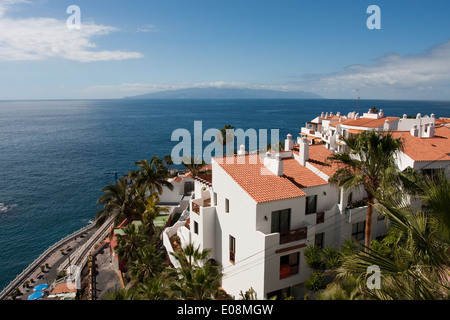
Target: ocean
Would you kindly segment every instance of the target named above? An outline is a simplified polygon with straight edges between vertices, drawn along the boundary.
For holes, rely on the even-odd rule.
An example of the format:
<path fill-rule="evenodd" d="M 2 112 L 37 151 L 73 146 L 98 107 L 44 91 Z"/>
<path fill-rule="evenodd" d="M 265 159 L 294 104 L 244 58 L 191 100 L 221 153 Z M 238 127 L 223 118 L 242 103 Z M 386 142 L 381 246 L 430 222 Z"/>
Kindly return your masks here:
<path fill-rule="evenodd" d="M 171 141 L 172 132 L 177 129 L 188 129 L 193 137 L 194 121 L 202 121 L 203 132 L 210 128 L 221 129 L 226 123 L 242 129 L 278 129 L 283 142 L 289 132 L 295 139 L 304 125 L 322 112 L 345 113 L 357 110 L 357 100 L 320 100 L 98 100 L 0 101 L 0 291 L 47 248 L 60 239 L 86 225 L 93 219 L 98 208 L 96 202 L 103 186 L 114 183 L 114 171 L 120 176 L 135 168 L 134 162 L 141 159 L 149 159 L 156 154 L 161 157 L 170 153 L 178 141 Z M 359 106 L 360 115 L 372 107 L 382 108 L 385 115 L 396 116 L 434 113 L 438 117 L 450 117 L 450 102 L 436 101 L 403 101 L 361 100 Z"/>

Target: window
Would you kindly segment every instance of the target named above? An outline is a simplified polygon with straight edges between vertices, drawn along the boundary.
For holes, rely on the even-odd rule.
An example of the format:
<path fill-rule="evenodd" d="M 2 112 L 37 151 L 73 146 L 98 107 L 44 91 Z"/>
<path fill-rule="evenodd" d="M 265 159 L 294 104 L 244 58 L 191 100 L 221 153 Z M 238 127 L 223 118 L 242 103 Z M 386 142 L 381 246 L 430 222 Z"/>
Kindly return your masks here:
<path fill-rule="evenodd" d="M 291 209 L 283 209 L 285 210 L 281 210 L 272 212 L 271 227 L 271 233 L 274 233 L 279 232 L 277 233 L 285 232 L 290 230 L 290 213 Z"/>
<path fill-rule="evenodd" d="M 215 191 L 213 194 L 213 206 L 217 206 L 217 194 Z"/>
<path fill-rule="evenodd" d="M 298 252 L 283 256 L 280 257 L 280 279 L 283 279 L 295 274 L 299 273 L 299 252 Z"/>
<path fill-rule="evenodd" d="M 229 247 L 230 257 L 229 255 L 230 262 L 235 263 L 235 259 L 236 245 L 236 241 L 234 237 L 230 235 L 229 238 Z"/>
<path fill-rule="evenodd" d="M 356 223 L 352 225 L 352 237 L 358 241 L 364 240 L 365 236 L 365 221 L 357 223 Z"/>
<path fill-rule="evenodd" d="M 225 212 L 228 213 L 229 213 L 229 199 L 225 198 Z"/>
<path fill-rule="evenodd" d="M 194 233 L 198 235 L 198 222 L 196 221 L 194 221 Z"/>
<path fill-rule="evenodd" d="M 315 240 L 314 244 L 316 247 L 323 248 L 324 242 L 324 233 L 320 233 L 315 235 Z"/>
<path fill-rule="evenodd" d="M 313 195 L 315 196 L 308 196 L 306 199 L 306 203 L 305 214 L 311 214 L 316 212 L 317 206 L 317 195 Z"/>

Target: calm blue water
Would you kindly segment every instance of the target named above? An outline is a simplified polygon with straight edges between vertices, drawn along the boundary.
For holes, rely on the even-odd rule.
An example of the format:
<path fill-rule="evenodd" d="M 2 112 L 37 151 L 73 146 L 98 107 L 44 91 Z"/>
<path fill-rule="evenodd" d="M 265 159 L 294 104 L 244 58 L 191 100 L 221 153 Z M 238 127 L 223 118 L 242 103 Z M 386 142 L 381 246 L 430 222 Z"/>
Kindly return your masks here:
<path fill-rule="evenodd" d="M 356 109 L 356 101 L 352 100 L 163 100 L 156 101 L 109 100 L 79 101 L 0 101 L 0 203 L 11 208 L 7 210 L 0 209 L 0 290 L 4 287 L 31 262 L 56 241 L 86 225 L 94 216 L 97 209 L 96 202 L 104 185 L 113 183 L 113 174 L 104 174 L 116 171 L 121 175 L 133 169 L 136 160 L 169 154 L 177 142 L 171 142 L 171 133 L 178 128 L 186 128 L 193 134 L 193 123 L 197 120 L 203 120 L 203 132 L 209 128 L 221 128 L 227 123 L 243 129 L 279 129 L 282 141 L 289 132 L 296 137 L 305 123 L 319 115 L 322 111 L 347 113 Z M 398 116 L 421 113 L 426 114 L 435 113 L 437 117 L 450 115 L 450 102 L 378 101 L 361 100 L 360 113 L 374 106 L 382 109 L 386 115 Z"/>

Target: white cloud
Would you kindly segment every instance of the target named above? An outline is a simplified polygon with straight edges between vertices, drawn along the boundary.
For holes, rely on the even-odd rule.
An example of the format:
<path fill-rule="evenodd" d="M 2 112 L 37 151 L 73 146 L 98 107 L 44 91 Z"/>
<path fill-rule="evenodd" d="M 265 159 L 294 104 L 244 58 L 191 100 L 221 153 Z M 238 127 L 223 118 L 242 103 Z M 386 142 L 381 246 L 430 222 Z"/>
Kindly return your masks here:
<path fill-rule="evenodd" d="M 7 11 L 10 5 L 22 2 L 27 3 L 23 0 L 7 0 L 0 5 L 0 44 L 0 61 L 43 60 L 49 58 L 61 58 L 83 62 L 117 60 L 121 60 L 144 57 L 141 53 L 116 50 L 112 51 L 108 50 L 94 50 L 98 47 L 90 40 L 95 37 L 105 35 L 118 30 L 110 26 L 104 26 L 89 22 L 82 22 L 81 29 L 69 29 L 66 25 L 66 21 L 61 21 L 53 18 L 37 17 L 39 18 L 12 19 L 5 17 L 5 11 Z"/>
<path fill-rule="evenodd" d="M 167 83 L 163 84 L 149 83 L 126 83 L 115 85 L 101 85 L 88 87 L 86 91 L 88 93 L 94 93 L 100 96 L 105 96 L 113 98 L 119 98 L 125 96 L 137 95 L 162 91 L 182 89 L 193 88 L 208 88 L 212 87 L 219 88 L 229 88 L 252 89 L 265 89 L 269 90 L 292 91 L 298 90 L 298 87 L 285 85 L 271 84 L 256 84 L 240 82 L 232 82 L 215 81 L 211 82 L 180 83 Z"/>
<path fill-rule="evenodd" d="M 149 25 L 142 27 L 138 27 L 137 30 L 137 32 L 159 32 L 159 29 L 154 25 Z"/>
<path fill-rule="evenodd" d="M 372 92 L 379 91 L 383 91 L 389 93 L 404 94 L 410 92 L 426 91 L 436 93 L 441 93 L 448 92 L 448 88 L 450 81 L 450 41 L 438 45 L 423 53 L 407 55 L 389 54 L 375 60 L 375 65 L 354 65 L 346 67 L 343 71 L 330 74 L 309 76 L 309 81 L 296 82 L 304 88 L 314 88 L 319 91 L 330 92 L 348 92 L 357 88 L 365 89 Z"/>
<path fill-rule="evenodd" d="M 237 82 L 205 82 L 173 84 L 129 83 L 117 85 L 92 87 L 88 90 L 97 90 L 105 94 L 130 95 L 177 89 L 207 87 L 266 89 L 289 91 L 303 91 L 315 93 L 327 98 L 356 98 L 356 88 L 360 89 L 363 98 L 394 98 L 407 99 L 424 98 L 449 99 L 450 73 L 450 41 L 438 45 L 423 53 L 406 55 L 388 54 L 375 60 L 373 65 L 354 65 L 346 67 L 341 71 L 328 74 L 307 75 L 300 81 L 293 81 L 283 84 L 261 84 Z"/>
<path fill-rule="evenodd" d="M 13 5 L 23 3 L 29 3 L 29 1 L 27 0 L 1 0 L 0 5 L 0 17 L 2 17 L 6 11 L 10 9 Z"/>

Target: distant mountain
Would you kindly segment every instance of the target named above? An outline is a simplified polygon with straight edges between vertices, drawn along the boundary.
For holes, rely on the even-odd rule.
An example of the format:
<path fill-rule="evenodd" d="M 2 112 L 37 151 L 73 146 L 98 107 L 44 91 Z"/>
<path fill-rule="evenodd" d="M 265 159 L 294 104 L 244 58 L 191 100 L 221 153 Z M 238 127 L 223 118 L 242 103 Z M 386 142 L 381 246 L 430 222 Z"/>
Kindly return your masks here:
<path fill-rule="evenodd" d="M 321 96 L 311 93 L 299 91 L 283 91 L 259 89 L 249 89 L 227 88 L 208 87 L 206 88 L 192 88 L 172 90 L 150 93 L 123 98 L 126 99 L 322 99 Z"/>

